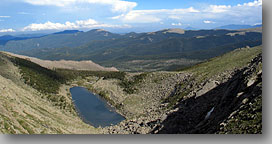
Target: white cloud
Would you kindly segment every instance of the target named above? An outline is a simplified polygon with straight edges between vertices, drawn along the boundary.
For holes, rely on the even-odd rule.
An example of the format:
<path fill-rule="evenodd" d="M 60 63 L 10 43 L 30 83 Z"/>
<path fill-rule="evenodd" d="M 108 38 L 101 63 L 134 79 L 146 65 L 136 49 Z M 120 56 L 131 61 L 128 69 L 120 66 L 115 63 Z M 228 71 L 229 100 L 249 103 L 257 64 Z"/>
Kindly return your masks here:
<path fill-rule="evenodd" d="M 170 25 L 175 26 L 182 26 L 182 23 L 173 23 Z"/>
<path fill-rule="evenodd" d="M 255 0 L 252 2 L 250 2 L 242 4 L 237 4 L 236 6 L 226 5 L 211 5 L 204 11 L 208 12 L 217 13 L 222 13 L 227 12 L 235 10 L 233 9 L 239 10 L 239 8 L 243 8 L 241 10 L 246 7 L 258 7 L 262 6 L 262 0 Z"/>
<path fill-rule="evenodd" d="M 248 24 L 254 24 L 262 21 L 262 0 L 256 0 L 254 1 L 242 4 L 238 4 L 233 6 L 229 5 L 211 5 L 206 8 L 198 9 L 191 7 L 183 9 L 168 9 L 146 10 L 132 10 L 126 13 L 121 14 L 117 16 L 111 17 L 111 19 L 127 23 L 151 23 L 166 22 L 166 21 L 175 23 L 176 21 L 184 23 L 199 23 L 214 24 L 214 22 L 208 19 L 216 21 L 216 24 L 220 25 L 227 24 L 237 24 L 243 21 Z"/>
<path fill-rule="evenodd" d="M 81 20 L 74 22 L 70 22 L 68 21 L 62 24 L 63 23 L 54 23 L 49 21 L 45 23 L 39 23 L 41 24 L 34 23 L 27 26 L 22 29 L 22 31 L 33 31 L 50 30 L 57 30 L 74 29 L 80 29 L 89 28 L 87 29 L 94 28 L 128 28 L 131 26 L 127 25 L 115 25 L 99 23 L 96 21 L 92 19 L 87 19 L 89 20 Z"/>
<path fill-rule="evenodd" d="M 89 20 L 82 20 L 76 21 L 76 25 L 80 27 L 84 27 L 98 24 L 98 22 L 92 19 L 87 19 Z"/>
<path fill-rule="evenodd" d="M 192 7 L 185 9 L 167 9 L 149 10 L 132 10 L 129 12 L 125 14 L 122 14 L 118 16 L 113 17 L 110 19 L 120 20 L 127 23 L 150 23 L 159 22 L 163 20 L 164 19 L 170 18 L 171 19 L 180 19 L 181 17 L 181 15 L 185 15 L 189 13 L 196 13 L 200 12 Z"/>
<path fill-rule="evenodd" d="M 132 23 L 149 23 L 160 22 L 161 20 L 161 19 L 154 15 L 151 15 L 145 12 L 146 11 L 141 11 L 135 10 L 130 12 L 125 15 L 124 14 L 113 18 L 121 19 L 123 22 Z"/>
<path fill-rule="evenodd" d="M 174 9 L 173 12 L 176 13 L 196 13 L 200 12 L 200 11 L 192 7 L 190 7 L 186 9 Z"/>
<path fill-rule="evenodd" d="M 202 21 L 206 24 L 214 24 L 215 22 L 207 20 Z"/>
<path fill-rule="evenodd" d="M 137 4 L 136 2 L 132 2 L 120 0 L 24 0 L 24 1 L 33 5 L 49 5 L 61 7 L 71 6 L 81 4 L 95 4 L 110 5 L 113 12 L 126 12 L 132 10 L 135 6 L 136 8 Z"/>
<path fill-rule="evenodd" d="M 229 11 L 231 7 L 230 5 L 210 5 L 208 9 L 204 10 L 207 12 L 217 13 L 221 13 Z"/>
<path fill-rule="evenodd" d="M 0 18 L 10 18 L 10 16 L 0 16 Z"/>
<path fill-rule="evenodd" d="M 250 2 L 242 4 L 237 4 L 236 6 L 224 5 L 211 5 L 204 11 L 208 12 L 217 13 L 222 13 L 230 11 L 234 11 L 232 10 L 235 9 L 249 7 L 257 7 L 262 6 L 262 0 L 255 0 L 252 2 Z"/>
<path fill-rule="evenodd" d="M 15 30 L 11 29 L 0 29 L 0 31 L 1 33 L 6 32 L 15 32 Z"/>
<path fill-rule="evenodd" d="M 243 5 L 239 4 L 236 6 L 249 6 L 253 7 L 253 6 L 257 7 L 258 6 L 262 6 L 262 0 L 256 0 L 252 2 L 244 3 Z"/>
<path fill-rule="evenodd" d="M 262 22 L 262 1 L 260 0 L 256 0 L 254 1 L 242 4 L 232 5 L 234 6 L 226 5 L 211 5 L 207 7 L 209 8 L 200 9 L 198 15 L 194 17 L 187 17 L 185 16 L 187 22 L 191 20 L 192 21 L 201 21 L 204 23 L 215 23 L 207 19 L 211 19 L 217 22 L 216 23 L 216 24 L 220 25 L 231 24 L 239 24 L 243 23 L 248 24 L 253 24 Z"/>

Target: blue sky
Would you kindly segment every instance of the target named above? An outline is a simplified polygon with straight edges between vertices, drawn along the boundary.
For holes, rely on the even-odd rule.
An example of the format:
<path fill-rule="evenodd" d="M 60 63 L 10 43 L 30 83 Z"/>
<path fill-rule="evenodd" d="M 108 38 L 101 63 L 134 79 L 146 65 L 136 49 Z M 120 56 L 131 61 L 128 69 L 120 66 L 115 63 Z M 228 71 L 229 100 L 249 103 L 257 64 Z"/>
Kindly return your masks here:
<path fill-rule="evenodd" d="M 116 32 L 125 32 L 134 31 L 138 32 L 147 31 L 152 31 L 167 28 L 181 28 L 192 27 L 204 29 L 208 29 L 229 24 L 243 24 L 252 25 L 262 23 L 262 0 L 167 0 L 169 1 L 163 0 L 1 0 L 0 9 L 0 35 L 5 34 L 40 32 L 59 31 L 67 29 L 77 29 L 86 31 L 91 29 L 100 28 Z"/>

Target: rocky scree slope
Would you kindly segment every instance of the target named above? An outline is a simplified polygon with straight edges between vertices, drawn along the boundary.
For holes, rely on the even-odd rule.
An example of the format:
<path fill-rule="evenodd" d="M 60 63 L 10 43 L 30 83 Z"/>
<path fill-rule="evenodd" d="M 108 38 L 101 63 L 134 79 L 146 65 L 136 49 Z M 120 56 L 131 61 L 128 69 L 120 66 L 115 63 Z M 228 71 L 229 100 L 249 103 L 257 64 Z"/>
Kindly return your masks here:
<path fill-rule="evenodd" d="M 131 93 L 127 93 L 125 88 L 120 86 L 120 80 L 107 80 L 99 79 L 91 84 L 87 80 L 81 82 L 84 86 L 97 93 L 102 93 L 110 103 L 118 109 L 116 110 L 127 118 L 118 125 L 104 128 L 104 133 L 121 134 L 126 134 L 131 133 L 135 134 L 156 133 L 262 133 L 261 110 L 261 91 L 262 59 L 261 54 L 262 48 L 260 46 L 251 48 L 243 48 L 210 60 L 188 69 L 177 72 L 159 72 L 131 74 L 127 75 L 128 80 L 135 80 L 135 76 L 141 76 L 142 80 L 132 86 L 134 91 Z M 241 123 L 238 126 L 237 122 Z"/>
<path fill-rule="evenodd" d="M 262 96 L 262 70 L 258 67 L 262 61 L 261 55 L 256 56 L 248 66 L 240 70 L 236 70 L 230 74 L 230 78 L 214 84 L 212 80 L 204 84 L 202 88 L 205 92 L 200 93 L 195 91 L 193 95 L 189 96 L 178 103 L 175 107 L 177 111 L 170 114 L 152 133 L 200 133 L 204 134 L 211 133 L 232 133 L 236 134 L 249 133 L 249 134 L 262 133 L 262 108 L 261 104 Z M 210 87 L 210 90 L 206 91 L 206 87 Z"/>

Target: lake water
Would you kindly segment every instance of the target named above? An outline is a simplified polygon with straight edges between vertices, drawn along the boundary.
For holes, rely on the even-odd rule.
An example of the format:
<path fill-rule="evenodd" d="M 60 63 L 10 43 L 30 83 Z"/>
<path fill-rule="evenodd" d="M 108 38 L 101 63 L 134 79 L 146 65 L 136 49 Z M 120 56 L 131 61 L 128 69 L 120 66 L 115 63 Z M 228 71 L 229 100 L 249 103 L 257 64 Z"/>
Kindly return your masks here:
<path fill-rule="evenodd" d="M 116 112 L 113 108 L 108 105 L 106 101 L 100 98 L 101 97 L 90 92 L 85 88 L 81 87 L 74 87 L 70 89 L 71 95 L 77 110 L 84 122 L 90 124 L 95 127 L 99 127 L 99 126 L 103 127 L 117 124 L 123 120 L 125 119 L 125 118 Z"/>

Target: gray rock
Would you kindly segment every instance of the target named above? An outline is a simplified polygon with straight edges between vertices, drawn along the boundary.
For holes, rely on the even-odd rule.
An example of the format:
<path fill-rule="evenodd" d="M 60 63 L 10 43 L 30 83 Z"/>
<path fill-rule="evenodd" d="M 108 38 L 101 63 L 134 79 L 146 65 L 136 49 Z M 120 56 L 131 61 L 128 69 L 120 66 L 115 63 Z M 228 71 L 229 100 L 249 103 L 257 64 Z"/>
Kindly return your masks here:
<path fill-rule="evenodd" d="M 247 88 L 248 87 L 252 86 L 255 82 L 255 80 L 254 79 L 250 79 L 247 84 Z"/>
<path fill-rule="evenodd" d="M 209 82 L 208 82 L 205 84 L 204 85 L 200 90 L 196 92 L 196 97 L 198 97 L 202 95 L 215 88 L 216 87 L 218 82 L 216 81 L 211 81 Z"/>

